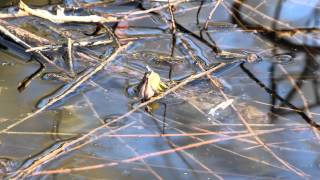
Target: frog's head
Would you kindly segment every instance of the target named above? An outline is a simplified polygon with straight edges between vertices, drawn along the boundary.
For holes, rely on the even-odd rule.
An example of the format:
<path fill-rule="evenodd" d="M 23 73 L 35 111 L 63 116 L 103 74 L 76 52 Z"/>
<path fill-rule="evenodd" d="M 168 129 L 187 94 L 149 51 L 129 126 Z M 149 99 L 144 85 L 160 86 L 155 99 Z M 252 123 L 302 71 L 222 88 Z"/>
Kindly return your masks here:
<path fill-rule="evenodd" d="M 144 76 L 141 82 L 140 81 L 139 90 L 139 95 L 141 98 L 146 100 L 152 98 L 150 97 L 154 96 L 155 92 L 151 85 L 151 72 L 147 71 L 149 72 L 145 72 Z"/>
<path fill-rule="evenodd" d="M 146 100 L 149 99 L 156 94 L 162 91 L 166 86 L 161 81 L 159 74 L 158 74 L 151 69 L 150 67 L 146 66 L 147 70 L 147 72 L 145 72 L 144 76 L 139 86 L 139 93 L 140 97 Z"/>

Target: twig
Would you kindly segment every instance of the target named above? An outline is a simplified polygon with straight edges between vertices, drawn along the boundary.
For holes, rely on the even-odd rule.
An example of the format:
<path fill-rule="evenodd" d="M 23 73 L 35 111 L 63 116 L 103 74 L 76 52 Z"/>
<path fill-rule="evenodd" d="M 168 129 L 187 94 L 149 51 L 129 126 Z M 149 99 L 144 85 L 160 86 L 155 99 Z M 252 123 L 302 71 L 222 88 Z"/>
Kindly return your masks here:
<path fill-rule="evenodd" d="M 91 110 L 94 114 L 95 117 L 103 124 L 104 124 L 104 120 L 99 116 L 98 112 L 94 109 L 93 104 L 88 97 L 84 94 L 83 96 L 88 104 Z M 154 170 L 143 160 L 139 161 L 148 169 L 150 173 L 154 175 L 158 180 L 164 179 Z M 122 143 L 132 152 L 136 155 L 138 155 L 138 152 L 131 146 L 121 137 L 118 137 L 114 136 Z M 116 135 L 113 133 L 109 133 L 111 134 L 105 134 L 100 137 L 107 137 L 109 135 Z M 105 127 L 110 131 L 112 130 L 109 126 Z"/>
<path fill-rule="evenodd" d="M 306 98 L 303 94 L 303 93 L 299 87 L 297 85 L 294 79 L 293 78 L 284 67 L 280 64 L 278 65 L 281 71 L 285 74 L 289 81 L 300 96 L 303 103 L 304 107 L 305 110 L 307 115 L 310 119 L 314 117 L 312 115 L 309 108 L 307 107 L 309 106 Z M 320 136 L 318 131 L 315 127 L 311 127 L 312 130 L 315 136 L 320 143 Z"/>
<path fill-rule="evenodd" d="M 201 10 L 203 6 L 204 2 L 205 1 L 201 0 L 199 7 L 197 11 L 196 20 L 198 26 L 200 26 L 200 18 L 199 20 L 200 16 L 199 18 Z"/>
<path fill-rule="evenodd" d="M 148 9 L 146 10 L 133 12 L 129 13 L 124 13 L 129 17 L 130 17 L 134 15 L 138 15 L 145 14 L 153 12 L 160 11 L 160 10 L 168 8 L 169 4 L 167 2 L 167 4 L 153 8 Z M 178 0 L 176 1 L 171 3 L 171 5 L 177 5 L 181 3 L 185 2 L 185 0 Z"/>
<path fill-rule="evenodd" d="M 11 24 L 1 19 L 0 20 L 0 26 L 4 27 L 6 29 L 1 33 L 3 33 L 11 38 L 16 42 L 26 48 L 29 48 L 34 45 L 37 44 L 37 45 L 41 44 L 42 45 L 46 45 L 50 44 L 50 41 L 46 40 L 48 39 L 41 38 L 17 26 Z M 31 46 L 29 47 L 29 45 L 27 44 L 30 44 Z M 29 42 L 27 43 L 24 42 Z"/>
<path fill-rule="evenodd" d="M 40 76 L 45 69 L 45 66 L 41 63 L 40 62 L 40 67 L 33 73 L 25 78 L 25 79 L 20 82 L 19 83 L 17 87 L 18 91 L 21 92 L 24 90 L 25 90 L 26 86 L 27 88 L 29 84 L 36 78 Z"/>
<path fill-rule="evenodd" d="M 41 62 L 40 60 L 36 59 L 36 60 L 40 65 L 40 66 L 36 72 L 32 73 L 29 77 L 25 78 L 22 82 L 19 83 L 18 87 L 18 91 L 20 92 L 24 90 L 31 82 L 34 79 L 39 76 L 42 71 L 43 73 L 43 71 L 46 66 L 46 65 Z M 26 48 L 31 48 L 31 46 L 18 37 L 16 36 L 0 24 L 0 32 L 1 32 L 15 41 L 21 45 Z M 40 56 L 44 61 L 52 65 L 62 72 L 66 72 L 64 69 L 58 66 L 44 55 L 40 52 L 36 51 L 36 54 Z M 3 23 L 1 24 L 5 24 L 7 23 Z M 16 29 L 15 31 L 17 31 Z"/>
<path fill-rule="evenodd" d="M 108 26 L 109 25 L 104 24 L 106 23 L 101 23 L 101 25 L 104 29 L 105 27 L 105 29 L 109 34 L 112 38 L 114 40 L 111 42 L 115 42 L 116 46 L 116 48 L 119 48 L 121 45 L 118 39 L 114 33 Z"/>
<path fill-rule="evenodd" d="M 75 47 L 93 46 L 103 45 L 112 43 L 114 41 L 112 40 L 104 40 L 100 41 L 95 41 L 93 42 L 89 41 L 73 42 L 72 46 Z M 58 44 L 60 45 L 47 45 L 35 47 L 30 48 L 26 50 L 26 52 L 39 51 L 47 51 L 56 49 L 66 46 L 62 44 Z"/>
<path fill-rule="evenodd" d="M 31 48 L 31 46 L 21 39 L 12 33 L 8 30 L 5 28 L 9 26 L 7 26 L 3 27 L 5 26 L 1 25 L 6 23 L 1 23 L 2 20 L 0 20 L 0 32 L 1 32 L 12 39 L 19 44 L 26 48 Z M 67 72 L 62 68 L 61 68 L 58 66 L 44 55 L 40 52 L 37 52 L 38 55 L 46 62 L 54 66 L 59 70 L 63 72 Z M 28 34 L 29 36 L 29 33 L 24 32 L 24 34 Z M 12 26 L 10 29 L 13 28 Z M 33 38 L 36 39 L 36 37 Z"/>
<path fill-rule="evenodd" d="M 214 7 L 211 11 L 205 23 L 204 28 L 206 30 L 208 30 L 208 27 L 209 21 L 212 17 L 214 13 L 218 7 L 219 5 L 223 0 L 217 0 L 217 1 Z"/>
<path fill-rule="evenodd" d="M 168 9 L 170 13 L 171 19 L 171 28 L 172 34 L 175 34 L 176 32 L 176 26 L 175 17 L 173 11 L 174 11 L 173 8 L 174 10 L 174 5 L 171 5 L 170 0 L 168 0 Z"/>
<path fill-rule="evenodd" d="M 188 53 L 190 57 L 191 57 L 194 62 L 196 62 L 203 72 L 205 70 L 203 66 L 202 66 L 200 61 L 199 63 L 197 59 L 191 51 L 191 48 L 187 42 L 182 38 L 180 39 L 182 42 L 182 44 Z M 211 76 L 210 77 L 211 81 L 213 82 L 214 86 L 220 89 L 223 89 L 224 88 L 222 84 L 217 77 Z"/>
<path fill-rule="evenodd" d="M 109 122 L 92 130 L 86 134 L 76 139 L 69 143 L 63 148 L 67 148 L 81 142 L 89 137 L 93 136 L 101 130 L 106 127 L 113 123 L 114 123 L 126 117 L 127 117 L 139 109 L 159 99 L 160 99 L 173 92 L 190 82 L 196 79 L 200 78 L 217 70 L 223 67 L 225 65 L 220 65 L 213 67 L 210 69 L 204 72 L 194 75 L 192 75 L 173 87 L 164 92 L 164 93 L 152 98 L 149 100 L 143 103 L 141 103 L 135 107 L 133 109 Z M 3 130 L 0 133 L 3 133 L 19 124 L 28 119 L 41 112 L 40 108 L 39 110 L 20 120 Z M 115 58 L 117 54 L 128 46 L 130 45 L 128 44 L 127 46 L 123 46 L 117 50 L 114 54 L 109 57 L 108 60 L 103 62 L 103 64 L 106 64 L 114 58 Z M 38 168 L 38 166 L 37 166 L 33 166 L 27 169 L 23 175 L 27 176 L 31 174 L 34 170 Z M 94 72 L 90 73 L 90 75 L 97 71 L 97 69 L 103 68 L 105 66 L 99 66 Z M 85 77 L 88 78 L 91 76 L 87 75 L 83 78 L 79 80 L 84 81 Z M 60 98 L 50 102 L 50 104 L 52 104 L 60 99 Z M 65 94 L 65 95 L 69 94 L 67 92 L 71 92 L 75 87 L 66 92 Z M 44 109 L 49 106 L 46 106 L 41 109 Z M 79 81 L 76 85 L 80 85 Z M 46 162 L 50 162 L 50 160 L 46 160 Z M 47 155 L 51 157 L 51 154 Z M 39 164 L 39 166 L 42 165 L 44 164 Z M 57 154 L 55 154 L 56 158 Z M 85 144 L 87 144 L 86 141 Z M 65 152 L 60 152 L 63 153 Z"/>
<path fill-rule="evenodd" d="M 51 42 L 46 39 L 42 38 L 31 33 L 16 26 L 10 24 L 0 19 L 0 32 L 1 32 L 12 39 L 14 41 L 19 44 L 28 49 L 33 49 L 29 43 L 29 42 L 36 45 L 43 44 L 50 44 Z M 32 51 L 35 55 L 39 55 L 42 59 L 35 59 L 40 65 L 39 69 L 34 73 L 27 77 L 22 81 L 20 82 L 18 86 L 18 90 L 20 91 L 27 87 L 27 85 L 29 85 L 32 80 L 39 76 L 46 66 L 39 60 L 45 60 L 43 61 L 52 65 L 57 69 L 65 73 L 69 73 L 64 69 L 62 68 L 57 65 L 43 54 L 37 50 Z M 98 84 L 91 80 L 89 80 L 89 84 L 90 84 L 95 87 L 102 88 L 105 92 L 105 89 L 103 88 Z M 75 44 L 79 46 L 87 44 L 86 42 L 76 42 Z M 76 52 L 76 54 L 80 56 L 85 58 L 90 58 L 87 56 L 84 57 L 83 53 Z M 53 46 L 51 45 L 44 45 L 47 46 Z M 106 40 L 109 41 L 113 41 L 111 40 Z M 91 43 L 90 41 L 89 44 Z"/>
<path fill-rule="evenodd" d="M 277 129 L 275 129 L 264 132 L 253 134 L 250 133 L 246 134 L 238 135 L 227 137 L 219 138 L 195 143 L 166 150 L 159 151 L 157 152 L 149 153 L 139 156 L 134 157 L 119 161 L 119 162 L 106 163 L 89 166 L 87 166 L 76 168 L 62 169 L 48 170 L 35 172 L 30 175 L 35 176 L 40 175 L 57 174 L 72 173 L 70 172 L 84 171 L 101 168 L 105 167 L 109 167 L 116 166 L 122 163 L 129 163 L 140 160 L 148 158 L 172 153 L 180 151 L 198 147 L 205 145 L 216 143 L 224 141 L 230 140 L 247 137 L 251 137 L 256 135 L 256 134 L 260 135 L 273 133 L 283 131 L 282 127 Z"/>
<path fill-rule="evenodd" d="M 62 99 L 68 95 L 73 92 L 82 84 L 89 79 L 95 74 L 104 68 L 108 63 L 116 58 L 118 54 L 129 47 L 132 43 L 128 43 L 127 45 L 121 47 L 116 51 L 109 57 L 103 61 L 96 67 L 92 69 L 87 70 L 83 75 L 78 77 L 72 82 L 71 83 L 69 87 L 65 88 L 61 94 L 55 98 L 53 99 L 48 100 L 47 104 L 38 109 L 32 113 L 21 119 L 10 125 L 4 129 L 0 131 L 0 134 L 4 133 L 9 130 L 36 115 Z"/>
<path fill-rule="evenodd" d="M 171 57 L 175 56 L 174 55 L 174 53 L 176 42 L 176 25 L 175 16 L 173 11 L 174 7 L 175 6 L 171 5 L 170 0 L 168 0 L 168 9 L 170 13 L 171 19 L 171 30 L 172 38 L 171 36 L 172 41 L 171 46 Z M 171 81 L 172 77 L 173 66 L 174 65 L 170 64 L 169 77 L 169 78 Z"/>
<path fill-rule="evenodd" d="M 21 0 L 18 6 L 20 9 L 30 14 L 41 18 L 46 19 L 54 23 L 60 23 L 77 22 L 94 23 L 94 22 L 98 23 L 111 22 L 116 22 L 117 20 L 118 19 L 110 15 L 107 17 L 103 17 L 95 15 L 85 16 L 72 16 L 58 15 L 54 15 L 46 10 L 38 9 L 33 9 L 29 7 L 24 3 Z"/>
<path fill-rule="evenodd" d="M 70 147 L 70 142 L 72 145 L 76 145 L 71 143 L 74 141 L 70 141 L 62 144 L 58 147 L 47 154 L 43 154 L 38 155 L 41 157 L 35 157 L 35 158 L 34 162 L 26 167 L 23 167 L 23 164 L 22 166 L 24 169 L 19 170 L 11 174 L 10 175 L 9 179 L 14 180 L 24 179 L 26 177 L 32 173 L 38 166 L 42 166 L 43 165 L 51 160 L 58 158 L 60 155 L 70 151 L 70 149 L 67 150 L 67 147 Z M 102 135 L 107 134 L 114 133 L 121 130 L 125 129 L 131 126 L 134 122 L 127 124 L 118 128 L 102 134 Z M 88 140 L 91 141 L 92 141 L 98 138 L 99 137 L 90 137 L 88 138 L 92 138 Z M 74 147 L 73 151 L 75 149 Z"/>
<path fill-rule="evenodd" d="M 191 133 L 186 133 L 180 134 L 182 133 L 168 134 L 169 133 L 163 134 L 113 134 L 103 136 L 105 137 L 117 137 L 134 138 L 149 138 L 166 137 L 182 137 L 199 136 L 204 136 L 217 135 L 224 134 L 222 135 L 229 134 L 238 134 L 249 133 L 246 131 L 236 131 L 232 132 L 228 131 L 212 131 L 214 132 L 209 132 Z M 266 131 L 264 130 L 259 130 L 262 131 Z"/>
<path fill-rule="evenodd" d="M 314 127 L 319 130 L 320 130 L 320 125 L 315 121 L 314 121 L 307 116 L 302 110 L 298 108 L 294 105 L 289 102 L 285 99 L 283 98 L 275 92 L 269 88 L 258 79 L 247 69 L 246 69 L 244 65 L 242 63 L 241 67 L 244 72 L 262 88 L 267 92 L 270 94 L 271 94 L 281 101 L 286 105 L 289 107 L 301 116 L 310 126 Z"/>
<path fill-rule="evenodd" d="M 254 162 L 260 163 L 271 167 L 278 168 L 283 170 L 287 170 L 286 168 L 274 165 L 259 159 L 254 158 L 243 155 L 233 151 L 226 148 L 221 147 L 221 146 L 211 144 L 214 147 L 222 150 L 240 157 L 243 158 L 250 160 Z M 193 126 L 191 127 L 171 119 L 169 120 L 174 123 L 180 125 L 188 127 L 186 128 L 190 128 L 193 130 L 199 131 L 205 133 L 210 133 L 213 131 L 210 131 L 200 128 Z M 260 145 L 254 141 L 248 140 L 250 139 L 240 138 L 236 139 L 239 141 L 240 141 L 256 145 Z M 197 136 L 190 136 L 191 138 L 201 142 L 206 141 Z M 172 128 L 175 130 L 183 134 L 188 134 L 183 131 L 177 128 Z M 150 117 L 161 123 L 163 122 L 156 117 L 152 116 Z M 218 135 L 225 137 L 230 137 L 225 134 L 221 133 Z M 243 124 L 240 125 L 243 126 Z M 230 133 L 232 133 L 231 131 Z M 273 146 L 272 144 L 271 146 Z"/>
<path fill-rule="evenodd" d="M 0 15 L 0 19 L 15 18 L 19 17 L 23 17 L 28 16 L 28 13 L 27 13 L 23 11 L 17 11 L 19 12 L 11 13 L 5 13 L 1 12 Z"/>
<path fill-rule="evenodd" d="M 73 40 L 70 38 L 68 38 L 68 53 L 67 51 L 68 55 L 68 58 L 67 63 L 69 70 L 70 71 L 72 76 L 76 75 L 75 74 L 73 64 L 73 59 L 72 55 L 73 57 L 72 53 L 73 45 Z"/>
<path fill-rule="evenodd" d="M 306 178 L 307 175 L 302 171 L 294 167 L 290 164 L 284 160 L 282 159 L 276 154 L 267 146 L 266 147 L 265 143 L 256 135 L 254 137 L 257 142 L 261 145 L 276 159 L 282 164 L 293 172 L 300 176 L 304 178 Z M 248 131 L 252 134 L 256 134 L 257 133 L 253 130 L 237 109 L 232 103 L 231 106 L 231 107 L 236 113 L 239 118 L 245 126 Z M 209 79 L 211 81 L 212 85 L 217 86 L 216 83 L 216 81 L 210 75 L 206 75 Z M 220 89 L 219 90 L 220 92 L 223 97 L 227 100 L 229 100 L 229 99 L 224 92 Z M 197 64 L 203 72 L 204 71 L 205 71 L 204 67 L 200 64 L 202 63 L 197 63 Z"/>

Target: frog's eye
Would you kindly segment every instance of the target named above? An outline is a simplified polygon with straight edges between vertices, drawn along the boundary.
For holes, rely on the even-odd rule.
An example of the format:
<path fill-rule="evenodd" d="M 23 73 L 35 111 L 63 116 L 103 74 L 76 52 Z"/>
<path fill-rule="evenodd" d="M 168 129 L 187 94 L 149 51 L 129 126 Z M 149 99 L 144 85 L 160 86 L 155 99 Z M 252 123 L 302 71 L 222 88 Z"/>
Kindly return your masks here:
<path fill-rule="evenodd" d="M 148 76 L 150 76 L 152 72 L 149 71 L 145 73 L 145 77 L 148 78 L 150 77 Z"/>

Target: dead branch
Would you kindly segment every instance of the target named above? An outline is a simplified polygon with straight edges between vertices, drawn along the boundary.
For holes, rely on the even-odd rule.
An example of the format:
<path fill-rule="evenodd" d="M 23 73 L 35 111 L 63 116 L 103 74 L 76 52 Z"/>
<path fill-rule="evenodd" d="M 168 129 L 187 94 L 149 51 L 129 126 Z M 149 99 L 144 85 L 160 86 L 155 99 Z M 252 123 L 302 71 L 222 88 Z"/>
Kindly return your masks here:
<path fill-rule="evenodd" d="M 49 45 L 50 43 L 47 39 L 41 38 L 27 31 L 20 28 L 5 21 L 1 19 L 0 20 L 0 26 L 2 27 L 2 31 L 1 32 L 6 35 L 13 39 L 16 42 L 26 48 L 31 48 L 31 46 L 29 45 L 27 44 L 35 45 Z M 27 43 L 24 42 L 28 42 L 28 44 Z"/>
<path fill-rule="evenodd" d="M 75 47 L 79 47 L 96 46 L 109 44 L 113 42 L 113 40 L 102 40 L 100 41 L 82 41 L 78 42 L 76 41 L 72 43 L 72 46 Z M 47 45 L 35 47 L 30 48 L 26 50 L 26 52 L 39 51 L 46 51 L 55 50 L 61 48 L 65 46 L 64 44 L 60 44 L 56 45 Z"/>
<path fill-rule="evenodd" d="M 117 20 L 117 18 L 110 15 L 106 17 L 102 17 L 97 15 L 83 16 L 67 16 L 63 14 L 55 15 L 46 10 L 38 9 L 33 9 L 29 7 L 24 3 L 21 0 L 18 6 L 21 10 L 23 10 L 29 14 L 45 19 L 46 19 L 54 23 L 64 23 L 73 22 L 92 23 L 99 23 L 112 22 L 116 22 Z"/>

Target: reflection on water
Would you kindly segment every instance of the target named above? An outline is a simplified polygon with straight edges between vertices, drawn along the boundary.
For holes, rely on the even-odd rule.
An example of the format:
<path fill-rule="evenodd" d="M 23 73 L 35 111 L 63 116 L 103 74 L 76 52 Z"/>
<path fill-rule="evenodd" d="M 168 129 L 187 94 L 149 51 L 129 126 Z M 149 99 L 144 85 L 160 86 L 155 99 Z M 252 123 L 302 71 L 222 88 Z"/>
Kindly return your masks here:
<path fill-rule="evenodd" d="M 63 150 L 66 154 L 47 163 L 36 171 L 69 168 L 77 168 L 99 165 L 103 166 L 84 171 L 79 169 L 72 172 L 50 175 L 32 176 L 36 179 L 40 177 L 63 179 L 156 179 L 279 179 L 298 179 L 297 174 L 285 167 L 251 137 L 235 137 L 247 133 L 247 129 L 243 126 L 239 117 L 230 107 L 217 111 L 213 116 L 207 113 L 226 100 L 210 83 L 205 77 L 195 80 L 171 94 L 149 105 L 148 110 L 140 109 L 123 119 L 114 123 L 110 122 L 131 110 L 140 102 L 134 92 L 134 88 L 140 81 L 147 65 L 160 74 L 164 81 L 169 83 L 170 79 L 178 82 L 191 75 L 200 72 L 198 63 L 207 68 L 221 62 L 227 63 L 226 67 L 213 74 L 220 78 L 227 96 L 233 100 L 233 104 L 265 143 L 278 156 L 292 165 L 293 169 L 300 170 L 313 178 L 320 175 L 319 142 L 309 124 L 319 123 L 319 106 L 318 77 L 319 73 L 318 56 L 319 38 L 308 33 L 305 28 L 319 28 L 319 21 L 313 16 L 300 16 L 291 12 L 297 8 L 305 15 L 319 13 L 314 1 L 307 3 L 295 0 L 285 1 L 246 1 L 246 5 L 237 0 L 223 2 L 217 9 L 209 25 L 208 33 L 203 33 L 201 38 L 199 25 L 202 25 L 215 4 L 205 1 L 198 12 L 199 2 L 182 3 L 176 9 L 176 22 L 188 29 L 177 33 L 177 41 L 172 52 L 172 36 L 164 18 L 171 19 L 167 12 L 155 12 L 143 18 L 119 23 L 115 32 L 119 37 L 136 39 L 132 46 L 76 91 L 58 103 L 6 132 L 0 131 L 0 177 L 13 177 L 22 169 L 29 167 L 40 159 L 105 123 L 110 123 L 95 134 L 86 138 L 91 143 L 75 148 L 82 143 L 77 143 Z M 52 68 L 46 71 L 42 78 L 36 78 L 21 94 L 16 90 L 18 83 L 38 68 L 38 64 L 25 61 L 31 57 L 19 49 L 7 49 L 8 45 L 2 43 L 0 54 L 0 128 L 4 129 L 36 110 L 40 100 L 49 100 L 54 96 L 48 96 L 58 88 L 67 85 L 71 80 L 56 72 Z M 141 8 L 137 3 L 124 3 L 116 10 L 116 6 L 92 8 L 100 12 L 120 12 L 124 9 L 150 8 L 162 4 L 158 2 L 144 2 Z M 66 31 L 74 32 L 74 38 L 85 38 L 80 30 L 93 30 L 95 26 L 57 25 L 57 29 L 62 28 Z M 107 45 L 79 50 L 99 56 L 111 50 L 111 46 Z M 244 56 L 222 56 L 214 53 L 212 38 L 220 49 Z M 77 73 L 96 62 L 82 62 L 80 58 L 76 56 Z M 256 55 L 259 60 L 249 64 L 245 61 L 249 54 Z M 186 41 L 195 57 L 191 58 L 186 49 L 181 45 Z M 289 35 L 283 33 L 296 27 L 302 30 Z M 48 39 L 56 39 L 58 32 L 47 33 Z M 39 21 L 27 21 L 31 27 L 37 27 Z M 220 29 L 214 20 L 228 24 Z M 43 27 L 56 26 L 41 21 Z M 275 32 L 270 30 L 270 26 L 280 30 Z M 146 155 L 136 161 L 131 158 Z M 8 20 L 18 24 L 19 20 Z M 59 55 L 55 61 L 62 61 Z"/>

